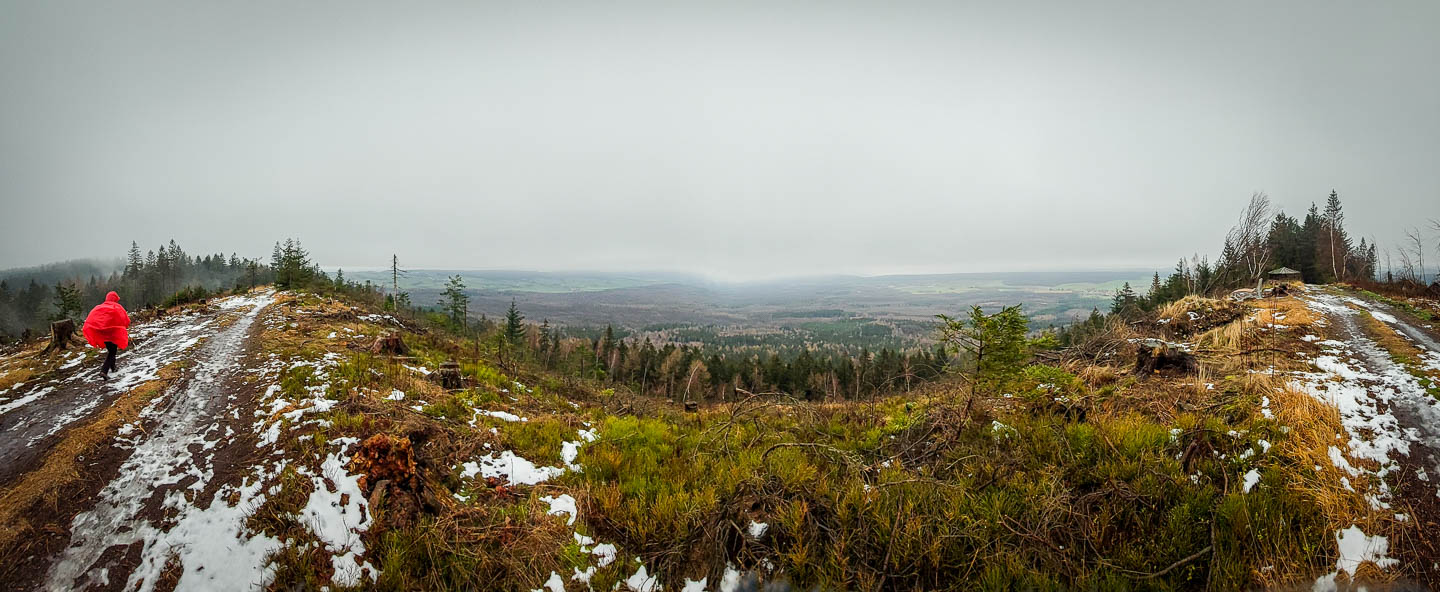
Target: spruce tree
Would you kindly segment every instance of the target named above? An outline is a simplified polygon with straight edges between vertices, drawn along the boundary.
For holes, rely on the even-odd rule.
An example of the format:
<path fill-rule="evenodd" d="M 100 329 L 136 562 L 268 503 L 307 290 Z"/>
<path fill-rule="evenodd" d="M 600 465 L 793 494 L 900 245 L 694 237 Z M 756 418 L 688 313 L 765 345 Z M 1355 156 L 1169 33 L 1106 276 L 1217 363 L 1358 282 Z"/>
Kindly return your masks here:
<path fill-rule="evenodd" d="M 468 314 L 468 296 L 464 293 L 465 285 L 462 277 L 457 274 L 450 278 L 442 295 L 439 305 L 447 311 L 450 320 L 455 327 L 463 329 L 466 325 L 466 318 Z"/>
<path fill-rule="evenodd" d="M 519 311 L 514 298 L 507 311 L 504 332 L 505 340 L 512 345 L 519 345 L 522 341 L 525 333 L 523 322 L 524 317 Z"/>

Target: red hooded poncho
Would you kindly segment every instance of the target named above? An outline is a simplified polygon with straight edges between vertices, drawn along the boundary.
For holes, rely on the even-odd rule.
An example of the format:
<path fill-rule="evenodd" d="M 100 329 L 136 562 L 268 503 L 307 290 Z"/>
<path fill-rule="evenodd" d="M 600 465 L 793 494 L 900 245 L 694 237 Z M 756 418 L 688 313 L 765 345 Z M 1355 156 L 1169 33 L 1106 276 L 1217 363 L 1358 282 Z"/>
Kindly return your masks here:
<path fill-rule="evenodd" d="M 82 332 L 91 346 L 103 349 L 105 341 L 112 342 L 122 349 L 128 347 L 128 334 L 127 329 L 131 322 L 128 313 L 119 303 L 119 297 L 116 292 L 112 291 L 107 294 L 105 302 L 93 308 L 85 320 Z"/>

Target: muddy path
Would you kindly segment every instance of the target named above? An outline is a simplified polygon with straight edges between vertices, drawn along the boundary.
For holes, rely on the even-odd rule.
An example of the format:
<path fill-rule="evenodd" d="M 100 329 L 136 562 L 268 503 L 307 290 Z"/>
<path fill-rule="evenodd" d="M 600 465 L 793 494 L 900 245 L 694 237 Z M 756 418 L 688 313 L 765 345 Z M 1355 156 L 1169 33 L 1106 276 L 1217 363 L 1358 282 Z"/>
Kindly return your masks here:
<path fill-rule="evenodd" d="M 18 475 L 28 471 L 51 449 L 63 431 L 73 424 L 83 423 L 125 393 L 145 382 L 156 379 L 162 368 L 181 359 L 217 328 L 218 318 L 189 313 L 138 326 L 132 332 L 132 344 L 117 357 L 117 368 L 108 381 L 97 375 L 99 355 L 85 351 L 72 353 L 50 376 L 41 377 L 7 391 L 0 400 L 0 486 L 6 485 Z"/>
<path fill-rule="evenodd" d="M 173 547 L 216 544 L 215 576 L 225 576 L 224 553 L 243 552 L 241 541 L 206 540 L 204 527 L 186 526 L 186 518 L 205 513 L 220 490 L 241 482 L 258 454 L 250 424 L 257 395 L 265 389 L 254 377 L 255 338 L 262 324 L 255 322 L 275 299 L 270 293 L 224 299 L 210 312 L 179 316 L 137 329 L 133 347 L 109 382 L 100 381 L 91 368 L 68 368 L 21 395 L 33 397 L 0 420 L 0 438 L 6 482 L 18 483 L 58 456 L 72 452 L 63 445 L 80 431 L 105 429 L 74 466 L 79 473 L 73 485 L 26 511 L 25 518 L 34 522 L 38 531 L 15 544 L 20 548 L 1 569 L 4 590 L 150 590 L 174 577 Z M 166 366 L 180 369 L 166 389 L 137 401 L 132 387 L 153 381 Z M 137 409 L 127 421 L 103 423 L 104 415 L 128 403 Z"/>
<path fill-rule="evenodd" d="M 1363 309 L 1386 327 L 1406 337 L 1429 357 L 1440 362 L 1440 349 L 1432 335 L 1410 320 L 1391 314 L 1390 307 L 1338 289 L 1316 289 L 1307 297 L 1312 307 L 1323 312 L 1329 325 L 1328 355 L 1316 357 L 1316 366 L 1343 379 L 1333 391 L 1335 403 L 1351 432 L 1367 435 L 1351 439 L 1352 456 L 1372 458 L 1384 465 L 1380 473 L 1389 489 L 1389 500 L 1382 500 L 1396 512 L 1397 520 L 1414 524 L 1405 540 L 1397 541 L 1394 551 L 1432 589 L 1440 585 L 1440 401 L 1431 396 L 1412 373 L 1395 360 L 1367 331 L 1357 317 Z"/>

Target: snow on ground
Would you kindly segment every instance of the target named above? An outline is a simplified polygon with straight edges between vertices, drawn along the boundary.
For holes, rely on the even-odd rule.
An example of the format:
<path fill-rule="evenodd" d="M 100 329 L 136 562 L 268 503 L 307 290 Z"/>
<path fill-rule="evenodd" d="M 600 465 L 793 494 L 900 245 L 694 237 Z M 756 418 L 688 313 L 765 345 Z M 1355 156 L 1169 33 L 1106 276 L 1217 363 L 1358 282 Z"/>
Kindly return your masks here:
<path fill-rule="evenodd" d="M 479 474 L 483 478 L 499 478 L 510 484 L 521 485 L 534 485 L 558 476 L 564 473 L 564 469 L 558 467 L 540 466 L 507 450 L 497 454 L 491 454 L 480 458 L 476 461 L 463 463 L 461 476 L 469 480 Z"/>
<path fill-rule="evenodd" d="M 1338 589 L 1336 578 L 1341 571 L 1354 575 L 1361 564 L 1368 561 L 1382 568 L 1394 567 L 1400 562 L 1396 559 L 1387 556 L 1389 545 L 1385 536 L 1368 536 L 1358 527 L 1353 525 L 1337 532 L 1335 536 L 1339 552 L 1339 557 L 1336 564 L 1336 571 L 1319 577 L 1312 586 L 1313 591 L 1334 591 Z"/>
<path fill-rule="evenodd" d="M 112 585 L 107 549 L 139 544 L 139 560 L 123 588 L 149 592 L 173 561 L 182 567 L 176 590 L 255 589 L 266 587 L 273 575 L 268 556 L 293 541 L 279 541 L 245 526 L 250 513 L 278 490 L 275 479 L 290 463 L 279 449 L 236 485 L 221 485 L 213 497 L 199 499 L 215 476 L 215 452 L 237 437 L 234 428 L 222 425 L 217 418 L 241 419 L 237 393 L 224 394 L 225 386 L 250 381 L 248 374 L 272 383 L 260 398 L 251 427 L 264 448 L 275 446 L 284 427 L 297 428 L 307 414 L 326 411 L 336 403 L 326 397 L 328 372 L 338 363 L 339 355 L 329 353 L 316 360 L 289 360 L 273 355 L 256 370 L 240 367 L 246 336 L 262 310 L 275 298 L 273 292 L 218 301 L 221 310 L 249 309 L 235 323 L 213 334 L 194 355 L 193 373 L 174 390 L 154 400 L 140 414 L 156 426 L 143 432 L 128 424 L 120 428 L 120 445 L 133 448 L 115 479 L 102 490 L 93 508 L 73 518 L 71 545 L 53 562 L 46 589 Z M 366 552 L 360 535 L 370 526 L 368 502 L 358 485 L 359 476 L 348 473 L 346 448 L 357 443 L 355 438 L 335 438 L 317 469 L 294 465 L 295 472 L 310 479 L 314 488 L 298 516 L 331 557 L 334 585 L 351 586 L 373 583 L 380 572 L 368 562 L 358 560 Z M 296 400 L 290 400 L 276 382 L 295 367 L 312 367 L 314 380 Z M 272 314 L 263 320 L 267 327 L 284 322 Z M 160 511 L 145 504 L 162 494 Z M 155 520 L 144 517 L 158 514 L 167 517 Z"/>
<path fill-rule="evenodd" d="M 1401 410 L 1412 422 L 1430 426 L 1440 425 L 1440 404 L 1428 395 L 1413 375 L 1390 358 L 1389 354 L 1360 331 L 1354 320 L 1357 311 L 1347 306 L 1347 302 L 1369 309 L 1371 315 L 1387 323 L 1399 322 L 1393 317 L 1376 311 L 1363 301 L 1313 291 L 1306 301 L 1310 308 L 1325 315 L 1335 325 L 1348 328 L 1350 342 L 1329 340 L 1318 342 L 1325 350 L 1312 361 L 1319 372 L 1299 374 L 1294 386 L 1337 408 L 1346 431 L 1349 458 L 1337 445 L 1328 450 L 1332 464 L 1352 477 L 1371 474 L 1380 494 L 1367 496 L 1372 509 L 1389 509 L 1390 492 L 1383 477 L 1401 467 L 1395 459 L 1402 455 L 1409 456 L 1413 445 L 1421 444 L 1440 449 L 1440 438 L 1416 428 L 1403 426 L 1394 413 Z M 1335 568 L 1353 575 L 1361 561 L 1372 561 L 1383 568 L 1394 564 L 1396 560 L 1385 557 L 1389 543 L 1382 535 L 1368 536 L 1356 525 L 1335 533 L 1341 556 Z M 1333 573 L 1316 580 L 1315 589 L 1335 589 Z M 1373 471 L 1350 463 L 1350 458 L 1372 461 L 1380 468 Z"/>
<path fill-rule="evenodd" d="M 658 592 L 661 588 L 658 578 L 648 575 L 646 568 L 642 563 L 638 568 L 625 582 L 628 589 L 634 592 Z"/>
<path fill-rule="evenodd" d="M 479 476 L 483 478 L 498 478 L 511 485 L 534 485 L 562 475 L 567 471 L 580 471 L 584 468 L 576 463 L 581 445 L 599 438 L 594 430 L 582 429 L 577 432 L 577 440 L 562 443 L 562 462 L 565 467 L 539 466 L 509 450 L 489 454 L 474 461 L 466 462 L 459 466 L 462 478 L 469 479 Z M 620 550 L 613 544 L 605 543 L 596 544 L 594 539 L 577 531 L 572 533 L 580 552 L 592 557 L 595 564 L 582 569 L 575 567 L 569 581 L 579 582 L 590 590 L 589 581 L 598 569 L 606 567 L 615 562 Z M 579 516 L 579 509 L 573 495 L 563 494 L 539 497 L 549 507 L 546 514 L 564 517 L 568 526 L 574 527 Z M 637 559 L 637 569 L 623 582 L 624 588 L 632 592 L 658 592 L 662 589 L 658 578 L 648 574 L 646 566 Z M 552 572 L 542 587 L 534 592 L 556 592 L 565 590 L 565 581 L 559 573 Z M 705 579 L 698 582 L 687 581 L 686 590 L 705 590 Z M 739 576 L 737 571 L 734 585 L 727 588 L 722 580 L 721 591 L 732 592 L 738 588 Z M 476 416 L 483 414 L 493 416 L 501 412 L 479 411 Z M 516 390 L 529 391 L 525 386 L 516 382 Z M 463 502 L 465 497 L 457 495 Z"/>
<path fill-rule="evenodd" d="M 7 436 L 13 443 L 23 441 L 25 447 L 32 447 L 42 440 L 57 433 L 79 419 L 89 416 L 97 407 L 109 400 L 111 396 L 94 396 L 78 397 L 59 406 L 50 405 L 31 411 L 26 406 L 68 386 L 93 385 L 107 395 L 126 392 L 141 384 L 158 378 L 159 370 L 181 359 L 213 331 L 214 319 L 192 312 L 137 325 L 131 329 L 131 346 L 118 355 L 116 369 L 104 383 L 98 375 L 98 367 L 80 369 L 58 381 L 31 382 L 27 391 L 19 383 L 11 388 L 10 399 L 0 405 L 0 416 L 7 416 Z M 72 369 L 91 357 L 78 352 L 67 359 L 60 369 Z M 235 297 L 224 301 L 237 301 L 248 307 L 264 301 L 263 294 L 251 297 Z"/>
<path fill-rule="evenodd" d="M 558 496 L 545 496 L 540 499 L 549 505 L 549 510 L 546 512 L 551 515 L 568 515 L 567 521 L 567 525 L 573 526 L 578 512 L 575 499 L 570 494 L 562 494 Z"/>
<path fill-rule="evenodd" d="M 181 558 L 182 573 L 176 590 L 210 590 L 227 587 L 259 588 L 269 584 L 273 577 L 266 558 L 282 546 L 281 542 L 261 533 L 249 533 L 245 525 L 250 510 L 264 503 L 266 496 L 261 490 L 263 483 L 279 472 L 283 464 L 272 473 L 259 471 L 239 487 L 226 485 L 217 492 L 215 500 L 206 508 L 189 505 L 180 491 L 171 491 L 164 504 L 181 512 L 173 526 L 162 532 L 146 526 L 148 538 L 139 563 L 130 577 L 130 582 L 143 581 L 142 590 L 152 589 L 164 572 L 168 560 L 173 556 Z M 235 496 L 234 506 L 222 501 Z"/>
<path fill-rule="evenodd" d="M 1338 408 L 1347 433 L 1350 457 L 1371 460 L 1382 467 L 1374 473 L 1380 477 L 1397 467 L 1391 455 L 1409 455 L 1413 443 L 1439 444 L 1415 428 L 1402 426 L 1392 411 L 1399 408 L 1418 417 L 1440 421 L 1440 406 L 1405 368 L 1396 363 L 1374 342 L 1356 331 L 1349 342 L 1329 340 L 1320 343 L 1327 348 L 1312 361 L 1321 372 L 1300 374 L 1294 386 Z M 1309 304 L 1315 309 L 1343 322 L 1353 321 L 1354 310 L 1345 306 L 1340 298 L 1325 294 L 1314 294 Z M 1331 448 L 1332 463 L 1354 475 L 1359 471 L 1348 463 L 1337 448 Z"/>
<path fill-rule="evenodd" d="M 1254 486 L 1258 484 L 1261 478 L 1261 475 L 1258 469 L 1252 469 L 1244 475 L 1243 492 L 1248 493 L 1252 490 Z"/>
<path fill-rule="evenodd" d="M 140 414 L 154 422 L 156 427 L 137 440 L 128 459 L 121 466 L 116 478 L 102 489 L 91 509 L 76 515 L 71 524 L 71 543 L 51 566 L 46 587 L 54 590 L 108 584 L 110 567 L 102 561 L 105 551 L 116 546 L 141 545 L 141 568 L 162 569 L 172 555 L 177 556 L 191 578 L 182 575 L 177 590 L 206 589 L 206 585 L 198 580 L 198 569 L 219 554 L 226 557 L 226 565 L 215 569 L 250 574 L 244 581 L 266 573 L 264 562 L 245 564 L 263 557 L 270 544 L 263 540 L 253 543 L 244 531 L 243 520 L 223 509 L 224 502 L 215 497 L 204 511 L 190 505 L 189 498 L 202 492 L 213 476 L 214 442 L 223 437 L 215 420 L 234 398 L 220 396 L 220 385 L 224 379 L 236 375 L 248 330 L 261 310 L 273 300 L 272 292 L 249 297 L 236 297 L 219 301 L 225 311 L 250 306 L 249 312 L 228 327 L 211 335 L 197 356 L 192 377 L 180 384 L 180 390 L 155 399 Z M 164 505 L 180 514 L 158 525 L 145 517 L 147 502 L 158 492 L 165 492 Z M 133 570 L 124 588 L 143 592 L 153 589 L 155 577 L 144 569 Z M 212 543 L 233 541 L 233 547 L 220 550 Z M 242 499 L 248 490 L 240 488 Z"/>
<path fill-rule="evenodd" d="M 331 555 L 334 572 L 330 580 L 339 586 L 353 586 L 361 584 L 366 575 L 373 584 L 379 572 L 367 561 L 362 563 L 357 560 L 366 551 L 360 536 L 370 525 L 368 502 L 358 483 L 359 475 L 352 475 L 345 469 L 351 459 L 342 453 L 329 453 L 318 474 L 303 467 L 296 468 L 298 473 L 311 477 L 314 489 L 304 508 L 298 514 Z M 337 438 L 330 443 L 344 447 L 359 443 L 357 438 Z"/>
<path fill-rule="evenodd" d="M 55 390 L 53 386 L 47 386 L 35 390 L 27 395 L 11 400 L 0 406 L 0 415 L 1 415 L 39 399 L 49 393 Z"/>
<path fill-rule="evenodd" d="M 502 411 L 476 410 L 476 418 L 483 415 L 509 422 L 515 422 L 528 421 L 528 419 L 508 412 Z M 475 422 L 473 419 L 470 424 L 473 426 Z"/>

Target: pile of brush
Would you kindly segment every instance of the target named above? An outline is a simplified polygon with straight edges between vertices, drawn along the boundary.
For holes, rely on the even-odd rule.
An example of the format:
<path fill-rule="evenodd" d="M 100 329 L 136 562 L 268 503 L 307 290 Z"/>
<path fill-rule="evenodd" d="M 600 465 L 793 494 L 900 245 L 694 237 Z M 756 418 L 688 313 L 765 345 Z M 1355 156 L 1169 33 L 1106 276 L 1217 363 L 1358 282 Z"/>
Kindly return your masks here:
<path fill-rule="evenodd" d="M 1156 323 L 1163 333 L 1175 338 L 1187 338 L 1230 323 L 1244 315 L 1246 310 L 1244 305 L 1229 299 L 1214 299 L 1195 295 L 1191 295 L 1169 304 L 1159 310 Z"/>

